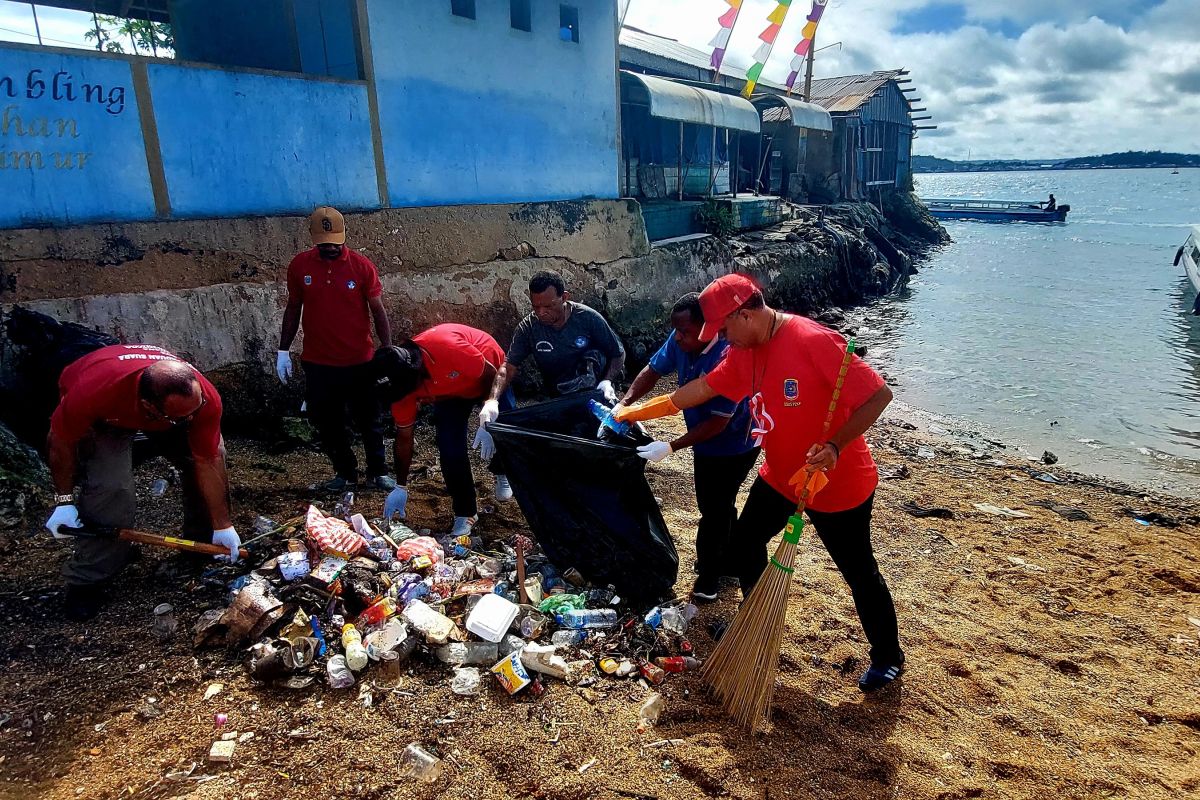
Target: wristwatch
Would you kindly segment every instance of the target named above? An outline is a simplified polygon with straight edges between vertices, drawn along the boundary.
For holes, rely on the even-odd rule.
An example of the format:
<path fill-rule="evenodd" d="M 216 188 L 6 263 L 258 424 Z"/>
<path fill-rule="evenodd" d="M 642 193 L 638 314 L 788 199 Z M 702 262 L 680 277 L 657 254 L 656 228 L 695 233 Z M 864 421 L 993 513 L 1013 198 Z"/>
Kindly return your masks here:
<path fill-rule="evenodd" d="M 75 498 L 73 494 L 55 494 L 54 500 L 57 505 L 71 504 L 75 504 Z"/>

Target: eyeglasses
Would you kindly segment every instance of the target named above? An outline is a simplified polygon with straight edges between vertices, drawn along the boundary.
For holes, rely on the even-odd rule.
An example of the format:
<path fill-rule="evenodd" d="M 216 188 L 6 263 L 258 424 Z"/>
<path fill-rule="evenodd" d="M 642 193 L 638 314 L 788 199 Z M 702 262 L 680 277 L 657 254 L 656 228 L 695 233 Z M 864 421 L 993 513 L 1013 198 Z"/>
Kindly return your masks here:
<path fill-rule="evenodd" d="M 201 403 L 193 411 L 186 415 L 178 417 L 173 417 L 168 415 L 159 408 L 147 402 L 145 407 L 154 414 L 153 415 L 173 426 L 177 426 L 191 422 L 197 416 L 207 403 L 207 398 L 202 394 Z"/>

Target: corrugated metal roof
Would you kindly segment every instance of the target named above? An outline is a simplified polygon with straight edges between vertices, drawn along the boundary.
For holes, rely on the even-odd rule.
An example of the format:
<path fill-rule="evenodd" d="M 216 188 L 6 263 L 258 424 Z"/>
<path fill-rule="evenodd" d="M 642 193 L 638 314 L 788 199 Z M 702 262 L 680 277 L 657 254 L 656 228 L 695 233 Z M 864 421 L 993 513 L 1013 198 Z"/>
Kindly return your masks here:
<path fill-rule="evenodd" d="M 639 51 L 657 58 L 676 62 L 698 70 L 711 74 L 711 53 L 692 48 L 675 40 L 652 34 L 627 26 L 620 32 L 620 45 L 623 50 Z M 720 75 L 739 81 L 739 86 L 745 82 L 745 70 L 723 64 Z M 757 85 L 777 90 L 786 91 L 786 87 L 769 81 L 760 80 Z M 637 60 L 632 58 L 626 59 L 623 52 L 622 60 Z"/>
<path fill-rule="evenodd" d="M 758 95 L 752 101 L 756 107 L 762 109 L 762 119 L 763 123 L 776 122 L 790 122 L 795 127 L 821 131 L 833 131 L 832 120 L 829 112 L 817 105 L 789 97 L 773 95 Z"/>
<path fill-rule="evenodd" d="M 35 0 L 38 6 L 88 12 L 95 12 L 99 14 L 127 18 L 147 20 L 158 22 L 170 22 L 167 0 L 140 0 L 140 2 L 129 2 L 125 0 Z"/>
<path fill-rule="evenodd" d="M 907 74 L 905 70 L 888 70 L 866 74 L 818 79 L 812 81 L 810 102 L 817 104 L 832 113 L 849 113 L 857 110 L 871 99 L 877 91 L 890 81 Z"/>
<path fill-rule="evenodd" d="M 647 75 L 621 70 L 622 95 L 640 93 L 638 89 L 644 89 L 645 99 L 652 116 L 702 125 L 739 130 L 755 133 L 760 131 L 759 111 L 748 101 L 737 95 L 717 92 L 655 76 Z M 631 99 L 641 99 L 635 95 Z"/>

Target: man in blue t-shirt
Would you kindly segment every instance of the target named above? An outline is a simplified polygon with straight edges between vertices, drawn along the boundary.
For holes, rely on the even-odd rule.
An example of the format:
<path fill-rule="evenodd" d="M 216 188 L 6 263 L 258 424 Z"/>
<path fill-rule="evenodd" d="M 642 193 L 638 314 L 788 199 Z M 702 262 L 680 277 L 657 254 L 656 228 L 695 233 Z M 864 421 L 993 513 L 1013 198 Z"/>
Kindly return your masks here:
<path fill-rule="evenodd" d="M 700 518 L 696 542 L 698 576 L 692 594 L 694 601 L 707 602 L 717 599 L 720 578 L 727 569 L 726 550 L 732 527 L 737 518 L 736 497 L 757 459 L 759 450 L 752 441 L 749 411 L 746 402 L 736 403 L 719 395 L 700 406 L 683 411 L 688 432 L 672 442 L 657 441 L 638 448 L 639 455 L 651 462 L 661 461 L 681 448 L 694 447 L 694 479 Z M 675 371 L 680 387 L 708 373 L 724 358 L 728 344 L 723 338 L 704 343 L 699 339 L 704 320 L 697 294 L 692 292 L 678 300 L 672 309 L 671 322 L 674 332 L 634 380 L 618 405 L 629 405 L 648 394 L 663 375 Z"/>

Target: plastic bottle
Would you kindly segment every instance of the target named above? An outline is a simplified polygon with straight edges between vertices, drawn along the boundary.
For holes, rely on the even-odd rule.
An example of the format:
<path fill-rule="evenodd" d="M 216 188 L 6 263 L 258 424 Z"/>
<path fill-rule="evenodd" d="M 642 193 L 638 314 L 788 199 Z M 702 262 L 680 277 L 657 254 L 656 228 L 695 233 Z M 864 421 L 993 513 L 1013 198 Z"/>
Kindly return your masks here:
<path fill-rule="evenodd" d="M 665 680 L 666 674 L 665 670 L 653 663 L 646 662 L 639 664 L 639 672 L 651 685 L 659 685 Z"/>
<path fill-rule="evenodd" d="M 347 624 L 342 628 L 342 642 L 345 653 L 345 661 L 349 668 L 356 672 L 365 668 L 369 660 L 368 652 L 362 642 L 361 635 L 353 625 Z"/>
<path fill-rule="evenodd" d="M 672 606 L 662 609 L 661 614 L 662 626 L 669 631 L 681 635 L 685 633 L 690 622 L 699 610 L 693 604 L 689 603 L 681 607 Z"/>
<path fill-rule="evenodd" d="M 660 667 L 666 672 L 677 673 L 696 669 L 700 667 L 702 663 L 697 658 L 686 656 L 674 656 L 670 657 L 659 657 L 654 659 L 656 665 Z"/>
<path fill-rule="evenodd" d="M 551 636 L 551 643 L 554 645 L 575 645 L 582 644 L 587 638 L 587 630 L 561 630 L 554 632 Z"/>
<path fill-rule="evenodd" d="M 565 610 L 556 617 L 559 626 L 577 630 L 584 629 L 610 628 L 616 626 L 618 621 L 618 615 L 615 609 L 606 608 L 604 609 L 591 609 Z"/>
<path fill-rule="evenodd" d="M 363 611 L 359 618 L 359 622 L 366 626 L 375 626 L 381 624 L 398 613 L 398 608 L 395 602 L 390 598 L 385 597 Z"/>
<path fill-rule="evenodd" d="M 631 427 L 630 423 L 626 422 L 619 422 L 613 418 L 610 407 L 609 408 L 594 400 L 589 400 L 588 406 L 592 413 L 600 422 L 602 427 L 607 428 L 618 435 L 623 436 L 627 435 Z"/>
<path fill-rule="evenodd" d="M 444 663 L 462 665 L 492 665 L 499 659 L 498 647 L 497 643 L 469 641 L 470 642 L 455 642 L 439 647 L 436 651 L 437 658 Z"/>
<path fill-rule="evenodd" d="M 355 682 L 354 676 L 347 665 L 345 657 L 341 655 L 334 655 L 327 660 L 327 674 L 329 683 L 331 688 L 338 689 L 347 688 L 353 686 Z"/>
<path fill-rule="evenodd" d="M 399 769 L 399 776 L 414 778 L 422 782 L 431 784 L 437 781 L 443 774 L 443 765 L 440 759 L 433 755 L 416 743 L 411 743 L 401 753 Z"/>

